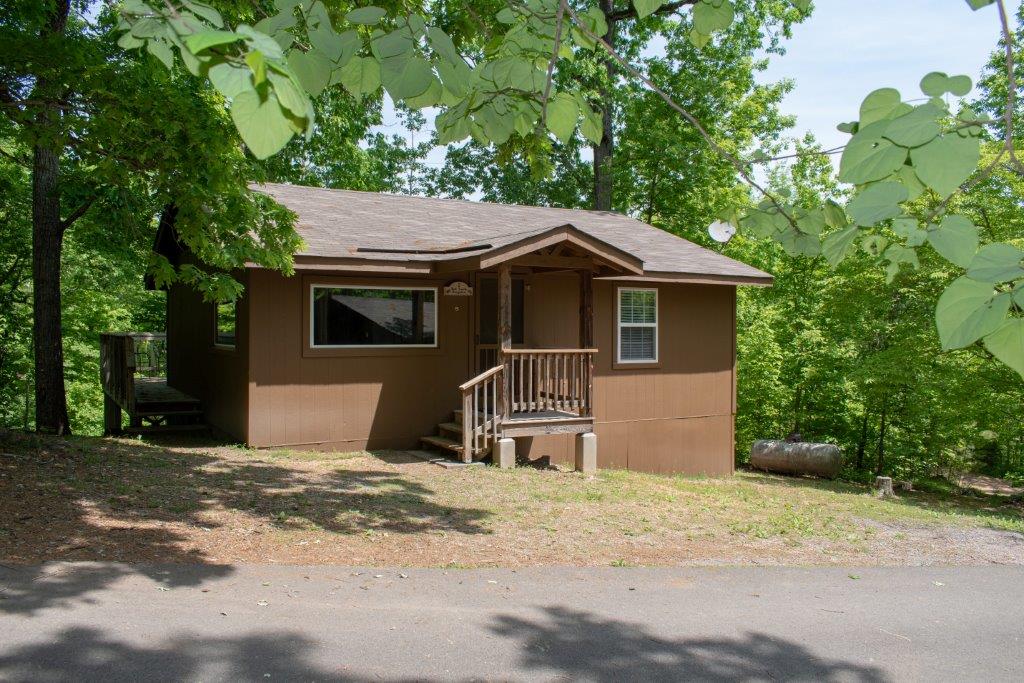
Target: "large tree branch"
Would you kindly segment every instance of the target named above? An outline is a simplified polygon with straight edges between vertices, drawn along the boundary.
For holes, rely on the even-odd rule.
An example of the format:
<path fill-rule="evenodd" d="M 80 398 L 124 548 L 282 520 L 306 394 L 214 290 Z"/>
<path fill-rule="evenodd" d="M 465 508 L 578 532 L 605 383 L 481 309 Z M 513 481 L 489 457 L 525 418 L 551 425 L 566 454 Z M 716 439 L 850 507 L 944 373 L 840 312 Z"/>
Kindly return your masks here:
<path fill-rule="evenodd" d="M 664 15 L 673 13 L 684 7 L 697 4 L 700 0 L 678 0 L 675 2 L 665 3 L 652 13 L 655 15 Z M 638 16 L 634 5 L 630 2 L 627 8 L 606 14 L 607 21 L 620 21 L 634 19 Z"/>
<path fill-rule="evenodd" d="M 77 220 L 83 215 L 84 215 L 97 199 L 97 195 L 92 195 L 84 201 L 69 214 L 66 218 L 61 221 L 60 226 L 62 231 L 66 230 Z"/>

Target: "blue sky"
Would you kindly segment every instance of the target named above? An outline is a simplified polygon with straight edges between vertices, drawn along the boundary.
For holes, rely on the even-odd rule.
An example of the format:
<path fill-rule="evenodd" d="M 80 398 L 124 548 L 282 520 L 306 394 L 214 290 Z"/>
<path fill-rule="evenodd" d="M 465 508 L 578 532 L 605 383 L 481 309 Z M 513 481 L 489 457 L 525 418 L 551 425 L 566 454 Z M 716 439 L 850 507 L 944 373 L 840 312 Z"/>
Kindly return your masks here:
<path fill-rule="evenodd" d="M 857 118 L 860 103 L 870 91 L 882 87 L 896 87 L 908 99 L 920 97 L 919 82 L 926 73 L 940 70 L 951 75 L 968 74 L 975 82 L 999 38 L 999 24 L 995 6 L 972 12 L 963 0 L 817 0 L 811 18 L 793 29 L 793 37 L 785 43 L 786 55 L 772 55 L 768 70 L 759 76 L 762 83 L 788 78 L 795 81 L 795 89 L 783 102 L 782 111 L 797 116 L 796 126 L 788 134 L 798 138 L 810 130 L 826 148 L 844 144 L 848 136 L 837 131 L 836 124 Z M 408 136 L 389 105 L 385 107 L 383 132 Z M 444 148 L 435 148 L 425 162 L 434 168 L 444 163 Z M 415 138 L 422 141 L 429 133 L 422 130 Z M 432 129 L 433 114 L 428 114 L 428 129 Z"/>
<path fill-rule="evenodd" d="M 921 96 L 918 82 L 929 71 L 969 75 L 974 81 L 996 45 L 999 35 L 999 22 L 995 7 L 988 7 L 973 13 L 963 0 L 817 0 L 811 19 L 793 28 L 793 39 L 786 42 L 786 55 L 772 57 L 769 69 L 760 79 L 767 82 L 789 77 L 795 81 L 795 90 L 783 102 L 783 111 L 797 116 L 796 135 L 811 130 L 826 148 L 844 143 L 848 136 L 835 130 L 836 123 L 856 119 L 860 103 L 866 94 L 879 87 L 896 87 L 908 99 Z"/>

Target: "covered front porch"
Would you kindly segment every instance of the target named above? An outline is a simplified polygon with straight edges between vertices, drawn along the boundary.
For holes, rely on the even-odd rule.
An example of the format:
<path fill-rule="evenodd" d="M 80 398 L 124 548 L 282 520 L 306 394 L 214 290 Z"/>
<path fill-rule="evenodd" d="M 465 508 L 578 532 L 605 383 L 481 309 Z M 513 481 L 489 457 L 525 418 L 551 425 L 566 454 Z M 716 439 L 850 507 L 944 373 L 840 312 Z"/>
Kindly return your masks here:
<path fill-rule="evenodd" d="M 488 295 L 478 286 L 476 306 L 477 320 L 473 361 L 477 374 L 458 387 L 459 405 L 448 422 L 438 424 L 437 433 L 422 438 L 423 444 L 449 452 L 467 464 L 490 455 L 494 465 L 509 467 L 515 463 L 515 438 L 557 434 L 576 434 L 576 469 L 593 470 L 596 466 L 596 437 L 594 433 L 594 363 L 595 355 L 593 278 L 642 273 L 642 263 L 636 258 L 575 230 L 566 225 L 542 235 L 525 239 L 508 253 L 489 254 L 444 264 L 438 269 L 465 270 L 467 266 L 478 268 L 476 282 L 496 282 L 496 293 Z M 567 276 L 574 273 L 578 279 L 578 344 L 570 347 L 550 348 L 527 347 L 514 322 L 525 317 L 516 298 L 515 280 L 533 275 L 556 274 Z M 490 337 L 480 335 L 482 328 L 493 331 Z"/>

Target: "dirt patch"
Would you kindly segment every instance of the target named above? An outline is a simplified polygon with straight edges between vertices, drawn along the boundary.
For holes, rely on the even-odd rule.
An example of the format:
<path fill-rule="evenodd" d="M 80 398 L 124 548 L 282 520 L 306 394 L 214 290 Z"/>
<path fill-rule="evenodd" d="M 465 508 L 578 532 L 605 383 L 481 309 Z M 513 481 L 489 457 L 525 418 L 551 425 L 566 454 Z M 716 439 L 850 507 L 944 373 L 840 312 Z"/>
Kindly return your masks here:
<path fill-rule="evenodd" d="M 1010 496 L 1024 496 L 1024 487 L 1015 487 L 1009 482 L 1003 479 L 986 475 L 974 474 L 967 474 L 961 476 L 958 481 L 958 485 L 965 489 L 972 490 L 987 495 Z"/>
<path fill-rule="evenodd" d="M 338 454 L 257 451 L 192 442 L 154 444 L 133 440 L 76 438 L 62 441 L 0 432 L 0 555 L 8 562 L 39 562 L 49 560 L 104 560 L 134 562 L 270 563 L 427 566 L 834 564 L 883 565 L 992 562 L 1024 564 L 1024 516 L 1020 506 L 1004 499 L 909 493 L 889 501 L 876 500 L 867 488 L 847 484 L 746 473 L 722 479 L 683 478 L 606 470 L 593 477 L 558 470 L 473 468 L 447 470 L 399 452 Z"/>

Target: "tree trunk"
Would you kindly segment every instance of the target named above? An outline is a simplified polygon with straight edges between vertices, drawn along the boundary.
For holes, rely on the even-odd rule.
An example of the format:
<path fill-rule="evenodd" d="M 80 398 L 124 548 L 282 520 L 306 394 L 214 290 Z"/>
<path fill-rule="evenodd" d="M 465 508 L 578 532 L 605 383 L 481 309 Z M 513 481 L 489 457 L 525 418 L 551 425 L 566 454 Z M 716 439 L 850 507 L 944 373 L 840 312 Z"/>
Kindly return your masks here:
<path fill-rule="evenodd" d="M 858 443 L 856 458 L 856 468 L 858 471 L 863 469 L 865 452 L 867 443 L 868 429 L 869 413 L 866 408 L 862 419 L 861 434 Z"/>
<path fill-rule="evenodd" d="M 616 64 L 610 56 L 605 56 L 606 81 L 599 89 L 602 111 L 602 123 L 603 135 L 600 143 L 593 146 L 594 192 L 593 210 L 611 211 L 612 206 L 613 178 L 612 174 L 613 152 L 613 86 L 616 73 Z M 605 41 L 614 48 L 615 44 L 616 22 L 609 19 L 607 23 L 608 28 L 607 33 L 603 36 Z M 614 11 L 614 0 L 600 0 L 600 9 L 608 16 Z"/>
<path fill-rule="evenodd" d="M 58 154 L 48 147 L 38 146 L 34 148 L 33 179 L 33 323 L 36 403 L 35 402 L 36 430 L 43 433 L 68 434 L 70 430 L 65 391 L 61 322 L 61 306 L 60 275 L 63 232 L 60 215 Z"/>
<path fill-rule="evenodd" d="M 34 89 L 34 99 L 40 102 L 35 121 L 39 140 L 33 150 L 32 190 L 33 238 L 33 330 L 36 402 L 36 431 L 61 435 L 70 433 L 65 387 L 61 321 L 62 316 L 60 283 L 62 246 L 64 229 L 60 214 L 60 151 L 53 141 L 60 114 L 53 84 L 39 76 Z M 64 32 L 70 9 L 70 0 L 60 0 L 53 4 L 49 17 L 40 32 L 40 40 L 52 39 Z"/>
<path fill-rule="evenodd" d="M 884 444 L 887 426 L 887 401 L 882 407 L 880 417 L 879 436 L 876 451 L 876 467 L 875 472 L 876 476 L 882 474 L 884 467 Z"/>

